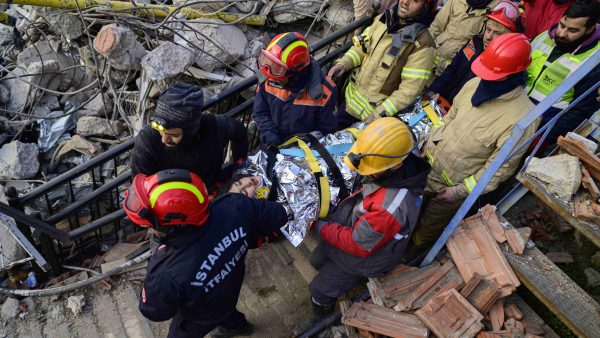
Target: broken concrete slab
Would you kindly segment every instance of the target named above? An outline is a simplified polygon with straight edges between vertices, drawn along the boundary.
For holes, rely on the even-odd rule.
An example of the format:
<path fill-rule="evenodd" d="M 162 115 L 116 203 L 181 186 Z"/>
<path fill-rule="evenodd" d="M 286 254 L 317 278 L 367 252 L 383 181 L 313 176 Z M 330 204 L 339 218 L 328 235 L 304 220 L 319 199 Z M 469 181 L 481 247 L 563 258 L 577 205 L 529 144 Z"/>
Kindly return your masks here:
<path fill-rule="evenodd" d="M 28 101 L 28 98 L 31 87 L 28 83 L 19 80 L 17 77 L 22 77 L 28 74 L 27 70 L 24 67 L 18 66 L 12 70 L 12 77 L 8 79 L 3 81 L 2 84 L 7 89 L 10 94 L 7 101 L 6 109 L 12 111 L 22 111 L 25 107 Z"/>
<path fill-rule="evenodd" d="M 175 43 L 187 47 L 196 51 L 195 62 L 201 68 L 208 71 L 212 71 L 216 68 L 222 68 L 226 64 L 231 64 L 244 57 L 246 46 L 248 42 L 246 37 L 239 27 L 231 25 L 222 25 L 223 21 L 216 19 L 195 19 L 186 21 L 186 26 L 179 31 L 179 35 L 175 36 Z"/>
<path fill-rule="evenodd" d="M 289 23 L 305 18 L 307 14 L 310 15 L 317 13 L 323 4 L 317 1 L 291 0 L 282 0 L 277 2 L 273 8 L 272 7 L 271 13 L 275 13 L 273 17 L 276 22 L 281 23 Z"/>
<path fill-rule="evenodd" d="M 600 272 L 599 272 L 594 269 L 589 267 L 584 269 L 584 273 L 587 279 L 587 284 L 592 287 L 595 287 L 600 286 Z"/>
<path fill-rule="evenodd" d="M 0 214 L 0 246 L 2 249 L 2 254 L 5 258 L 3 262 L 4 264 L 8 264 L 15 261 L 22 259 L 26 257 L 26 252 L 15 238 L 7 229 L 8 222 L 12 227 L 16 226 L 14 219 L 7 216 L 3 214 Z M 0 184 L 0 202 L 8 204 L 5 195 L 5 188 Z M 0 264 L 0 269 L 5 267 Z"/>
<path fill-rule="evenodd" d="M 83 109 L 94 112 L 96 116 L 105 116 L 113 111 L 113 102 L 112 98 L 105 93 L 96 93 L 94 97 L 87 103 L 82 107 Z"/>
<path fill-rule="evenodd" d="M 35 7 L 39 14 L 55 33 L 65 38 L 70 41 L 82 36 L 84 33 L 83 25 L 77 13 L 43 7 Z"/>
<path fill-rule="evenodd" d="M 330 25 L 333 31 L 337 30 L 344 26 L 345 26 L 354 21 L 354 10 L 352 4 L 348 2 L 334 2 L 325 10 L 325 17 Z"/>
<path fill-rule="evenodd" d="M 18 314 L 19 301 L 16 299 L 8 297 L 2 306 L 0 312 L 1 316 L 0 317 L 4 320 L 15 318 Z"/>
<path fill-rule="evenodd" d="M 484 328 L 481 322 L 483 315 L 476 310 L 456 289 L 451 289 L 436 296 L 415 313 L 420 320 L 440 338 L 461 337 L 469 338 L 474 336 Z"/>
<path fill-rule="evenodd" d="M 141 67 L 141 59 L 148 53 L 137 40 L 137 36 L 130 28 L 116 24 L 110 24 L 102 27 L 94 39 L 93 44 L 94 49 L 108 60 L 109 64 L 119 70 L 139 70 Z"/>
<path fill-rule="evenodd" d="M 148 78 L 156 81 L 168 79 L 176 76 L 184 72 L 195 60 L 195 55 L 194 51 L 187 47 L 184 47 L 171 42 L 165 42 L 155 49 L 146 54 L 141 60 L 141 64 Z"/>
<path fill-rule="evenodd" d="M 47 117 L 52 111 L 56 111 L 60 108 L 60 104 L 57 97 L 53 95 L 43 95 L 39 100 L 33 109 L 33 115 L 40 117 Z"/>
<path fill-rule="evenodd" d="M 90 136 L 104 136 L 117 137 L 124 129 L 123 124 L 119 121 L 110 121 L 106 119 L 98 117 L 92 116 L 84 116 L 79 118 L 77 122 L 77 133 L 81 136 L 85 137 Z"/>
<path fill-rule="evenodd" d="M 12 43 L 14 38 L 13 27 L 2 24 L 0 24 L 0 45 L 8 45 Z"/>
<path fill-rule="evenodd" d="M 19 141 L 14 141 L 4 145 L 0 150 L 0 177 L 8 179 L 27 179 L 32 178 L 37 174 L 40 165 L 38 159 L 39 152 L 37 144 L 31 143 L 23 143 Z"/>
<path fill-rule="evenodd" d="M 351 326 L 392 337 L 403 337 L 407 338 L 428 337 L 430 332 L 425 325 L 413 314 L 398 312 L 377 305 L 364 302 L 357 302 L 351 306 L 342 318 L 342 323 Z"/>
<path fill-rule="evenodd" d="M 549 192 L 555 195 L 562 200 L 567 202 L 571 200 L 571 196 L 577 191 L 581 183 L 582 176 L 581 171 L 581 165 L 577 157 L 567 154 L 562 154 L 554 156 L 548 157 L 541 159 L 533 157 L 525 171 L 525 173 L 543 182 Z"/>

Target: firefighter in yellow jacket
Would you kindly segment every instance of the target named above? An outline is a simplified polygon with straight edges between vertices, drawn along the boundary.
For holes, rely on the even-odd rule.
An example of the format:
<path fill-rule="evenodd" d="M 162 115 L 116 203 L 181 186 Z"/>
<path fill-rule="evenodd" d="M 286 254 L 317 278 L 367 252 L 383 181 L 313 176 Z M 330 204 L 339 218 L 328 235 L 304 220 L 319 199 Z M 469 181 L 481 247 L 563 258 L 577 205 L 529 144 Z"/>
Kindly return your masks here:
<path fill-rule="evenodd" d="M 435 40 L 436 48 L 434 66 L 435 77 L 441 75 L 445 69 L 462 46 L 472 37 L 483 32 L 484 19 L 486 14 L 488 14 L 499 0 L 448 0 L 437 14 L 434 19 L 429 28 L 429 32 Z"/>
<path fill-rule="evenodd" d="M 531 46 L 524 35 L 516 33 L 508 33 L 496 37 L 470 67 L 477 77 L 467 82 L 457 95 L 451 108 L 444 118 L 443 125 L 433 129 L 424 151 L 432 167 L 425 190 L 420 222 L 413 237 L 414 252 L 419 252 L 433 244 L 488 167 L 511 134 L 513 127 L 534 107 L 522 89 L 525 82 L 525 71 L 530 63 Z M 497 171 L 483 192 L 487 193 L 495 190 L 500 183 L 510 177 L 515 171 L 524 152 L 515 155 Z M 519 143 L 533 136 L 540 121 L 535 121 L 525 132 Z"/>
<path fill-rule="evenodd" d="M 375 19 L 374 23 L 361 34 L 353 38 L 354 45 L 336 63 L 330 70 L 329 77 L 338 78 L 346 72 L 352 70 L 344 95 L 344 103 L 340 106 L 339 127 L 343 128 L 359 120 L 371 120 L 384 116 L 394 116 L 412 103 L 421 92 L 431 73 L 434 55 L 434 42 L 424 23 L 432 6 L 431 0 L 400 0 Z"/>

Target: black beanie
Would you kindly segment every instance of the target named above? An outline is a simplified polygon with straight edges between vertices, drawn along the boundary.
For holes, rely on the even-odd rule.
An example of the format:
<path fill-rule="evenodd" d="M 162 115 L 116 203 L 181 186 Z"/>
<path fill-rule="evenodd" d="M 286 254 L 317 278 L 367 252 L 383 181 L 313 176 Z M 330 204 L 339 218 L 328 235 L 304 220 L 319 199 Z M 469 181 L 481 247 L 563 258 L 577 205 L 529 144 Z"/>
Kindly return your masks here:
<path fill-rule="evenodd" d="M 189 129 L 191 127 L 197 127 L 201 117 L 203 102 L 203 93 L 201 87 L 181 82 L 177 82 L 165 91 L 159 98 L 155 112 L 156 120 L 168 129 L 175 128 Z"/>

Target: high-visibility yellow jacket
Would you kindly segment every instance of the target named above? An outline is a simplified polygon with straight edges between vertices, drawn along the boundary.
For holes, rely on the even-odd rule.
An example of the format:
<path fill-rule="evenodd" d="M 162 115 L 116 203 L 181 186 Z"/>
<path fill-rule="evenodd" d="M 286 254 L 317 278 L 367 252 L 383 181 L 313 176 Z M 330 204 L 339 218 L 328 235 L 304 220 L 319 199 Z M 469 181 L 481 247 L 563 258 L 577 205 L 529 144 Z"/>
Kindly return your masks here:
<path fill-rule="evenodd" d="M 436 66 L 435 75 L 440 75 L 456 54 L 461 47 L 473 36 L 483 31 L 483 25 L 487 8 L 493 8 L 499 0 L 492 0 L 490 4 L 485 8 L 479 9 L 475 9 L 469 6 L 465 0 L 449 0 L 436 15 L 434 20 L 429 27 L 429 31 L 435 40 L 436 45 L 435 66 Z"/>
<path fill-rule="evenodd" d="M 421 92 L 431 73 L 434 55 L 434 42 L 426 28 L 419 31 L 412 42 L 405 41 L 396 56 L 392 56 L 389 52 L 393 45 L 393 39 L 392 34 L 387 33 L 384 15 L 376 17 L 374 23 L 363 32 L 362 36 L 368 36 L 368 46 L 363 50 L 363 46 L 353 46 L 335 63 L 342 64 L 347 71 L 354 69 L 345 91 L 346 108 L 347 112 L 357 118 L 362 120 L 374 113 L 380 116 L 393 116 L 411 104 Z M 411 29 L 411 25 L 401 30 L 399 34 Z"/>
<path fill-rule="evenodd" d="M 432 166 L 432 170 L 428 178 L 427 191 L 435 191 L 445 186 L 457 186 L 456 198 L 465 198 L 472 190 L 511 134 L 513 128 L 518 121 L 526 115 L 533 105 L 520 86 L 509 92 L 475 107 L 471 104 L 471 99 L 481 80 L 477 76 L 466 83 L 460 92 L 456 96 L 452 107 L 444 118 L 443 126 L 433 128 L 425 149 L 427 158 Z M 526 148 L 514 156 L 499 169 L 484 190 L 485 193 L 495 190 L 499 184 L 513 174 Z M 534 134 L 539 124 L 539 118 L 525 132 L 519 143 L 523 142 Z"/>

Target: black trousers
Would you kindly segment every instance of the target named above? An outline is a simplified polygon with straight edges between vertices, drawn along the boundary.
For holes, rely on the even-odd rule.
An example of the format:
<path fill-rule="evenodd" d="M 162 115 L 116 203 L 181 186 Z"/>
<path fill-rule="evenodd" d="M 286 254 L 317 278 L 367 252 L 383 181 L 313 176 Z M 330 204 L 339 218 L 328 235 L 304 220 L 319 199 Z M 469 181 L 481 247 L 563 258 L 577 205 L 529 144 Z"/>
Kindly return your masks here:
<path fill-rule="evenodd" d="M 339 297 L 346 292 L 350 290 L 365 277 L 347 272 L 341 268 L 333 261 L 328 258 L 325 252 L 325 247 L 322 241 L 312 254 L 310 260 L 311 265 L 320 272 L 318 274 L 309 285 L 309 291 L 314 301 L 321 305 L 334 305 Z"/>
<path fill-rule="evenodd" d="M 244 314 L 235 309 L 229 316 L 218 322 L 213 324 L 203 324 L 195 322 L 183 316 L 179 312 L 172 320 L 169 329 L 168 338 L 182 338 L 203 337 L 217 327 L 220 326 L 227 329 L 239 329 L 243 327 L 248 323 Z"/>

